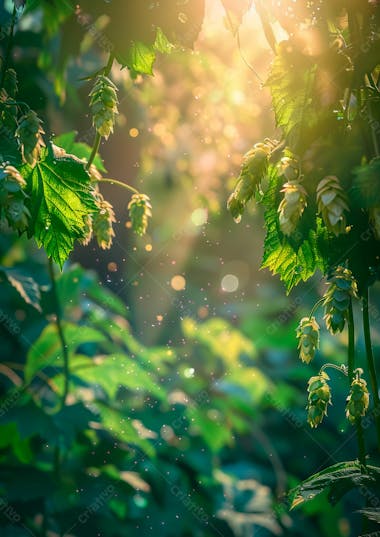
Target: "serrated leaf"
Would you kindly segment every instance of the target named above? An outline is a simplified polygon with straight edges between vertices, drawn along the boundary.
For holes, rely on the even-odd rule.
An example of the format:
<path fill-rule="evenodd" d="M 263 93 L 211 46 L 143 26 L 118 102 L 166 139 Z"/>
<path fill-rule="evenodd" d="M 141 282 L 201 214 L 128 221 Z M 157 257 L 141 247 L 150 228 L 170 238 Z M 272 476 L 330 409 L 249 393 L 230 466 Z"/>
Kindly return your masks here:
<path fill-rule="evenodd" d="M 61 344 L 58 334 L 56 323 L 51 323 L 45 327 L 37 340 L 31 347 L 28 353 L 25 369 L 25 380 L 27 383 L 31 382 L 36 373 L 47 367 L 55 368 L 59 372 L 63 366 L 63 356 Z M 90 327 L 84 326 L 79 326 L 66 322 L 62 325 L 67 345 L 67 349 L 70 357 L 74 353 L 79 346 L 83 344 L 100 343 L 106 341 L 106 337 L 100 332 Z"/>
<path fill-rule="evenodd" d="M 289 494 L 291 509 L 295 508 L 313 499 L 318 495 L 326 490 L 329 490 L 329 499 L 331 503 L 335 503 L 346 493 L 353 488 L 364 485 L 369 485 L 379 478 L 380 474 L 380 469 L 369 465 L 365 468 L 367 473 L 363 472 L 363 468 L 358 461 L 348 461 L 335 464 L 313 475 L 292 490 Z"/>
<path fill-rule="evenodd" d="M 90 191 L 90 179 L 81 162 L 72 156 L 54 157 L 49 151 L 43 151 L 43 160 L 38 162 L 34 168 L 27 165 L 22 168 L 21 172 L 27 183 L 27 192 L 29 196 L 25 202 L 31 214 L 28 236 L 34 237 L 39 247 L 44 247 L 48 256 L 62 268 L 74 246 L 75 239 L 85 238 L 85 231 L 84 218 L 97 210 L 93 197 Z"/>
<path fill-rule="evenodd" d="M 157 29 L 155 42 L 154 45 L 154 49 L 159 52 L 165 54 L 170 54 L 175 47 L 174 46 L 168 39 L 162 30 L 158 27 Z"/>
<path fill-rule="evenodd" d="M 144 43 L 140 41 L 133 41 L 130 46 L 126 54 L 121 54 L 117 55 L 117 59 L 122 66 L 123 67 L 127 67 L 135 74 L 144 74 L 153 75 L 153 66 L 156 56 L 153 46 Z"/>
<path fill-rule="evenodd" d="M 75 141 L 75 139 L 78 134 L 75 130 L 62 134 L 53 138 L 53 143 L 58 146 L 64 149 L 66 152 L 74 155 L 80 159 L 86 159 L 87 162 L 92 152 L 92 147 L 86 143 L 79 141 Z M 99 154 L 97 154 L 93 162 L 96 167 L 99 171 L 104 173 L 107 171 L 101 158 Z"/>
<path fill-rule="evenodd" d="M 29 304 L 39 311 L 41 311 L 40 299 L 41 299 L 40 287 L 31 276 L 26 275 L 21 269 L 4 267 L 0 267 L 0 273 L 4 275 L 8 282 L 15 288 L 26 303 Z"/>
<path fill-rule="evenodd" d="M 286 238 L 281 232 L 279 228 L 277 205 L 278 207 L 278 192 L 280 191 L 282 183 L 282 178 L 278 177 L 275 168 L 270 169 L 270 181 L 268 189 L 262 201 L 265 208 L 264 216 L 267 232 L 264 244 L 264 253 L 261 268 L 269 268 L 273 274 L 278 274 L 285 285 L 288 294 L 294 286 L 303 281 L 307 281 L 315 272 L 318 268 L 323 269 L 322 262 L 317 246 L 317 233 L 313 230 L 309 231 L 307 237 L 303 239 L 301 243 L 296 245 L 291 244 L 290 239 Z"/>
<path fill-rule="evenodd" d="M 288 146 L 296 153 L 300 153 L 309 143 L 305 133 L 316 125 L 319 115 L 313 97 L 313 93 L 315 82 L 316 66 L 311 59 L 298 52 L 290 41 L 283 43 L 273 62 L 270 74 L 266 84 L 270 88 L 276 123 L 282 130 Z"/>

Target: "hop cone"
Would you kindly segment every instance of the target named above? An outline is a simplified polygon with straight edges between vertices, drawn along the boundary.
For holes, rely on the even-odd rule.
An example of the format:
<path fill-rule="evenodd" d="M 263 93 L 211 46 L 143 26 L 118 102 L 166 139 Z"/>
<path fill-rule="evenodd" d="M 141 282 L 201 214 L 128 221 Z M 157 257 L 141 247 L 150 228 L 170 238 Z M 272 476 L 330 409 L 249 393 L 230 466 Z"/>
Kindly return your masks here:
<path fill-rule="evenodd" d="M 83 233 L 83 237 L 84 238 L 80 239 L 80 243 L 84 246 L 87 246 L 91 240 L 93 235 L 93 220 L 91 215 L 87 215 L 83 217 L 84 225 Z"/>
<path fill-rule="evenodd" d="M 374 233 L 375 236 L 377 240 L 380 240 L 380 207 L 374 207 L 369 210 L 369 214 L 370 222 L 372 226 Z"/>
<path fill-rule="evenodd" d="M 307 204 L 306 198 L 307 194 L 303 186 L 298 181 L 291 181 L 284 184 L 281 192 L 283 192 L 284 196 L 278 208 L 279 216 L 279 222 L 281 230 L 287 236 L 291 235 L 295 230 Z"/>
<path fill-rule="evenodd" d="M 329 287 L 324 296 L 324 301 L 325 313 L 324 317 L 328 330 L 333 334 L 343 331 L 348 314 L 351 298 L 357 298 L 357 285 L 350 270 L 343 267 L 339 266 L 335 271 L 329 283 Z"/>
<path fill-rule="evenodd" d="M 358 369 L 356 372 L 356 378 L 352 381 L 349 394 L 347 398 L 346 409 L 346 416 L 348 420 L 353 424 L 356 420 L 356 419 L 365 415 L 368 409 L 369 405 L 369 394 L 366 381 L 362 378 L 361 379 L 362 370 Z"/>
<path fill-rule="evenodd" d="M 117 103 L 118 105 L 117 93 L 117 89 L 110 79 L 100 74 L 97 78 L 94 86 L 90 93 L 90 106 L 92 114 L 94 127 L 99 135 L 107 139 L 112 132 L 115 122 L 115 118 L 118 112 Z"/>
<path fill-rule="evenodd" d="M 109 249 L 112 245 L 114 234 L 113 225 L 116 221 L 112 205 L 104 199 L 100 193 L 96 193 L 95 198 L 99 211 L 93 216 L 92 225 L 93 234 L 94 234 L 99 245 L 103 249 Z"/>
<path fill-rule="evenodd" d="M 271 149 L 271 143 L 260 143 L 255 145 L 252 149 L 245 154 L 240 173 L 234 192 L 230 196 L 227 202 L 227 208 L 231 213 L 236 222 L 240 222 L 243 213 L 246 205 L 260 187 L 260 184 L 267 171 L 268 165 L 268 160 Z"/>
<path fill-rule="evenodd" d="M 128 205 L 129 215 L 131 222 L 133 231 L 137 234 L 141 236 L 145 234 L 148 226 L 148 218 L 152 216 L 152 208 L 149 197 L 144 194 L 134 194 L 131 199 Z"/>
<path fill-rule="evenodd" d="M 8 165 L 3 168 L 0 168 L 0 188 L 5 191 L 9 193 L 13 193 L 18 192 L 23 189 L 26 185 L 25 181 L 17 169 L 12 166 Z"/>
<path fill-rule="evenodd" d="M 331 404 L 331 393 L 330 388 L 327 382 L 329 378 L 325 372 L 321 372 L 318 376 L 314 376 L 309 379 L 308 386 L 308 403 L 307 408 L 308 412 L 308 416 L 307 420 L 311 427 L 317 427 L 322 421 L 324 416 L 327 415 L 327 409 L 329 404 Z"/>
<path fill-rule="evenodd" d="M 316 349 L 319 347 L 319 326 L 315 318 L 315 317 L 310 318 L 304 317 L 300 322 L 297 328 L 297 337 L 299 341 L 298 346 L 300 353 L 300 359 L 306 363 L 310 363 L 314 357 Z"/>
<path fill-rule="evenodd" d="M 281 170 L 287 181 L 294 181 L 298 179 L 299 175 L 299 165 L 298 161 L 294 158 L 288 157 L 283 157 L 281 160 Z"/>
<path fill-rule="evenodd" d="M 317 199 L 318 209 L 328 230 L 329 230 L 337 236 L 346 231 L 346 222 L 345 211 L 349 211 L 346 194 L 341 186 L 337 177 L 333 176 L 327 176 L 317 185 Z"/>
<path fill-rule="evenodd" d="M 6 209 L 6 214 L 9 225 L 15 229 L 23 231 L 27 228 L 29 219 L 31 215 L 24 203 L 24 199 L 18 198 L 11 198 L 8 202 Z"/>
<path fill-rule="evenodd" d="M 43 130 L 41 125 L 42 123 L 34 111 L 31 110 L 21 117 L 16 133 L 17 138 L 18 137 L 21 148 L 23 160 L 33 166 L 34 166 L 39 156 L 41 147 L 45 145 L 42 138 Z"/>

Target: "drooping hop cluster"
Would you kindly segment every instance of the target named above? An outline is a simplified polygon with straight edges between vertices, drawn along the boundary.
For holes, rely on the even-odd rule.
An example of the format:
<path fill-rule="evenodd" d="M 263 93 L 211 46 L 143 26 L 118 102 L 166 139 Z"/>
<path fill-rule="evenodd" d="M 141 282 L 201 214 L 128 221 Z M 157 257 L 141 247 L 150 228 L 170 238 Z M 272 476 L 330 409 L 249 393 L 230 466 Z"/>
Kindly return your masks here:
<path fill-rule="evenodd" d="M 324 416 L 327 415 L 327 409 L 329 404 L 331 404 L 331 392 L 327 381 L 330 380 L 327 374 L 323 371 L 318 375 L 310 378 L 308 384 L 308 402 L 307 406 L 308 416 L 307 420 L 311 427 L 314 428 L 318 426 L 322 421 Z"/>
<path fill-rule="evenodd" d="M 318 183 L 317 190 L 317 198 L 318 210 L 322 217 L 324 223 L 328 230 L 335 234 L 336 236 L 346 232 L 346 219 L 345 212 L 349 210 L 347 197 L 343 189 L 340 184 L 339 179 L 335 176 L 327 176 Z"/>
<path fill-rule="evenodd" d="M 141 236 L 145 234 L 148 226 L 148 221 L 152 214 L 152 208 L 149 197 L 144 194 L 134 194 L 129 202 L 128 207 L 129 215 L 133 231 L 137 234 Z"/>
<path fill-rule="evenodd" d="M 289 181 L 283 185 L 281 192 L 283 192 L 284 196 L 280 203 L 278 210 L 280 228 L 283 233 L 288 236 L 292 234 L 296 229 L 300 219 L 307 205 L 307 194 L 305 189 L 299 181 Z"/>
<path fill-rule="evenodd" d="M 240 222 L 245 207 L 248 202 L 260 188 L 261 182 L 267 171 L 270 153 L 274 146 L 272 142 L 268 141 L 267 143 L 258 143 L 249 151 L 244 155 L 240 173 L 234 191 L 230 196 L 227 202 L 227 207 L 236 222 Z"/>
<path fill-rule="evenodd" d="M 323 304 L 325 309 L 325 313 L 324 317 L 327 328 L 332 334 L 343 331 L 348 315 L 350 302 L 352 298 L 357 298 L 357 284 L 350 270 L 343 267 L 339 266 L 334 272 L 330 280 L 328 289 L 324 296 Z"/>
<path fill-rule="evenodd" d="M 297 337 L 299 341 L 298 346 L 301 361 L 309 364 L 314 357 L 316 351 L 319 347 L 319 326 L 315 318 L 316 317 L 305 317 L 301 319 L 301 320 L 297 329 Z"/>
<path fill-rule="evenodd" d="M 45 146 L 42 136 L 45 132 L 42 128 L 42 122 L 35 112 L 30 109 L 26 114 L 21 117 L 15 134 L 19 141 L 23 160 L 32 166 L 34 166 L 39 157 L 41 147 Z"/>
<path fill-rule="evenodd" d="M 23 190 L 27 184 L 16 168 L 12 166 L 6 166 L 0 169 L 0 213 L 2 217 L 5 216 L 10 226 L 19 231 L 25 230 L 28 224 L 28 221 L 30 214 L 24 203 L 26 195 Z"/>
<path fill-rule="evenodd" d="M 95 195 L 96 203 L 98 207 L 98 212 L 92 217 L 92 231 L 101 249 L 108 249 L 111 247 L 115 233 L 113 229 L 113 224 L 116 220 L 112 205 L 103 198 L 104 197 L 98 191 Z M 91 221 L 87 220 L 84 224 L 91 230 Z M 88 233 L 85 241 L 89 242 Z"/>
<path fill-rule="evenodd" d="M 353 423 L 359 418 L 365 416 L 369 406 L 369 394 L 366 381 L 360 376 L 364 373 L 362 369 L 358 368 L 355 372 L 355 377 L 351 384 L 350 392 L 347 398 L 346 409 L 346 416 L 349 421 Z"/>
<path fill-rule="evenodd" d="M 369 210 L 369 217 L 372 228 L 375 236 L 377 240 L 380 240 L 380 207 L 374 207 Z"/>
<path fill-rule="evenodd" d="M 117 88 L 109 78 L 100 74 L 96 80 L 95 84 L 90 93 L 90 106 L 94 127 L 99 135 L 107 139 L 113 131 L 116 116 L 118 112 L 118 107 Z"/>

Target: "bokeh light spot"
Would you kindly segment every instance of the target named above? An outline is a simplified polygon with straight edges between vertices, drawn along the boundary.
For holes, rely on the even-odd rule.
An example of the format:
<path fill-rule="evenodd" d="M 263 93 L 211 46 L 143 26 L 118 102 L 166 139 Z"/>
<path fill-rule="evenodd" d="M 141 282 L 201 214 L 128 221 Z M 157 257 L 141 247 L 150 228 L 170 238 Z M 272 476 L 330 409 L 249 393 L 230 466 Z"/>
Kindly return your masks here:
<path fill-rule="evenodd" d="M 171 280 L 171 287 L 176 291 L 181 291 L 185 289 L 186 285 L 186 279 L 181 275 L 175 275 Z"/>
<path fill-rule="evenodd" d="M 222 290 L 229 293 L 234 292 L 238 289 L 239 285 L 239 280 L 235 275 L 231 274 L 227 274 L 222 278 L 221 282 L 221 286 Z"/>

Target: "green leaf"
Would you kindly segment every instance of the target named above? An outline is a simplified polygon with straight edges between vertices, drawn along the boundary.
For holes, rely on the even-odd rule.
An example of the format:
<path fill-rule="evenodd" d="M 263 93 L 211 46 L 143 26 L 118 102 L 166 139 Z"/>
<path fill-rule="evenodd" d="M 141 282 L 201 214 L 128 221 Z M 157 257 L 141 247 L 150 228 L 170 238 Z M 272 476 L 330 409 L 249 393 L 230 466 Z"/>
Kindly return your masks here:
<path fill-rule="evenodd" d="M 95 403 L 99 410 L 101 420 L 101 424 L 108 433 L 122 441 L 135 446 L 139 448 L 150 457 L 154 457 L 155 451 L 151 443 L 140 435 L 138 430 L 134 426 L 129 416 L 125 417 L 120 410 L 106 405 L 98 401 Z"/>
<path fill-rule="evenodd" d="M 372 466 L 367 466 L 367 473 L 363 473 L 363 468 L 358 461 L 349 461 L 335 464 L 311 476 L 296 487 L 289 493 L 289 497 L 292 509 L 311 500 L 324 491 L 329 490 L 329 499 L 331 503 L 335 503 L 346 493 L 353 488 L 365 485 L 371 485 L 374 481 L 374 475 L 378 479 L 380 475 L 380 469 Z"/>
<path fill-rule="evenodd" d="M 38 285 L 32 277 L 27 275 L 20 269 L 4 267 L 0 267 L 0 272 L 7 280 L 18 292 L 27 304 L 29 304 L 39 311 L 41 311 L 40 301 L 41 297 L 40 289 Z"/>
<path fill-rule="evenodd" d="M 81 162 L 74 157 L 68 155 L 64 157 L 54 157 L 49 151 L 44 151 L 43 160 L 39 161 L 34 168 L 26 165 L 20 170 L 27 183 L 27 192 L 29 196 L 26 203 L 31 214 L 30 225 L 28 232 L 29 237 L 34 236 L 38 246 L 45 248 L 47 255 L 53 259 L 61 268 L 72 250 L 76 239 L 84 238 L 86 232 L 84 222 L 84 217 L 97 210 L 90 188 L 90 179 Z"/>
<path fill-rule="evenodd" d="M 290 40 L 283 43 L 272 65 L 270 75 L 266 84 L 270 89 L 272 97 L 272 102 L 275 114 L 276 124 L 281 127 L 288 146 L 296 153 L 302 153 L 309 143 L 309 139 L 305 134 L 315 127 L 318 120 L 320 111 L 316 109 L 313 94 L 316 71 L 316 66 L 310 58 L 297 51 Z"/>
<path fill-rule="evenodd" d="M 68 309 L 80 306 L 86 312 L 91 310 L 95 304 L 103 309 L 125 317 L 127 314 L 127 309 L 125 304 L 120 298 L 105 287 L 99 285 L 99 276 L 93 271 L 83 269 L 80 265 L 74 264 L 64 270 L 57 280 L 57 288 L 62 304 L 67 304 Z M 109 324 L 109 318 L 105 317 L 107 324 Z"/>
<path fill-rule="evenodd" d="M 322 263 L 317 246 L 317 233 L 312 229 L 310 230 L 307 237 L 302 240 L 301 244 L 295 246 L 282 234 L 279 228 L 278 215 L 277 209 L 278 205 L 278 193 L 282 185 L 282 179 L 277 176 L 276 170 L 273 167 L 270 172 L 270 181 L 268 189 L 262 201 L 265 208 L 264 215 L 267 233 L 264 244 L 264 253 L 261 268 L 269 268 L 273 274 L 278 274 L 285 285 L 288 294 L 300 281 L 307 281 L 314 273 L 319 268 L 323 268 Z"/>
<path fill-rule="evenodd" d="M 128 49 L 127 54 L 118 54 L 117 59 L 122 66 L 123 67 L 127 67 L 131 70 L 133 74 L 144 74 L 153 75 L 153 66 L 156 56 L 153 46 L 148 45 L 140 41 L 133 41 Z"/>
<path fill-rule="evenodd" d="M 60 371 L 63 366 L 63 358 L 61 344 L 58 334 L 56 323 L 51 323 L 45 327 L 37 340 L 31 347 L 28 354 L 25 369 L 25 382 L 30 383 L 37 372 L 47 367 L 52 367 Z M 100 343 L 106 341 L 106 337 L 98 331 L 92 328 L 85 326 L 78 327 L 77 325 L 65 322 L 63 328 L 69 354 L 72 355 L 81 344 Z"/>
<path fill-rule="evenodd" d="M 62 134 L 53 138 L 53 143 L 58 146 L 64 149 L 67 153 L 72 154 L 81 159 L 85 159 L 88 161 L 92 151 L 92 147 L 86 143 L 79 141 L 74 141 L 78 133 L 75 131 L 70 131 Z M 101 158 L 98 153 L 95 158 L 93 163 L 99 171 L 104 173 L 107 171 Z"/>
<path fill-rule="evenodd" d="M 136 360 L 125 354 L 114 354 L 98 356 L 92 362 L 92 366 L 81 369 L 75 370 L 75 376 L 87 384 L 93 384 L 101 387 L 110 398 L 115 398 L 117 392 L 122 385 L 138 393 L 149 393 L 155 396 L 159 399 L 165 399 L 165 392 L 157 380 L 153 378 L 152 373 L 143 368 Z"/>
<path fill-rule="evenodd" d="M 154 49 L 159 52 L 165 54 L 170 54 L 175 47 L 174 46 L 168 39 L 162 30 L 158 27 L 157 29 L 155 42 L 154 45 Z"/>

